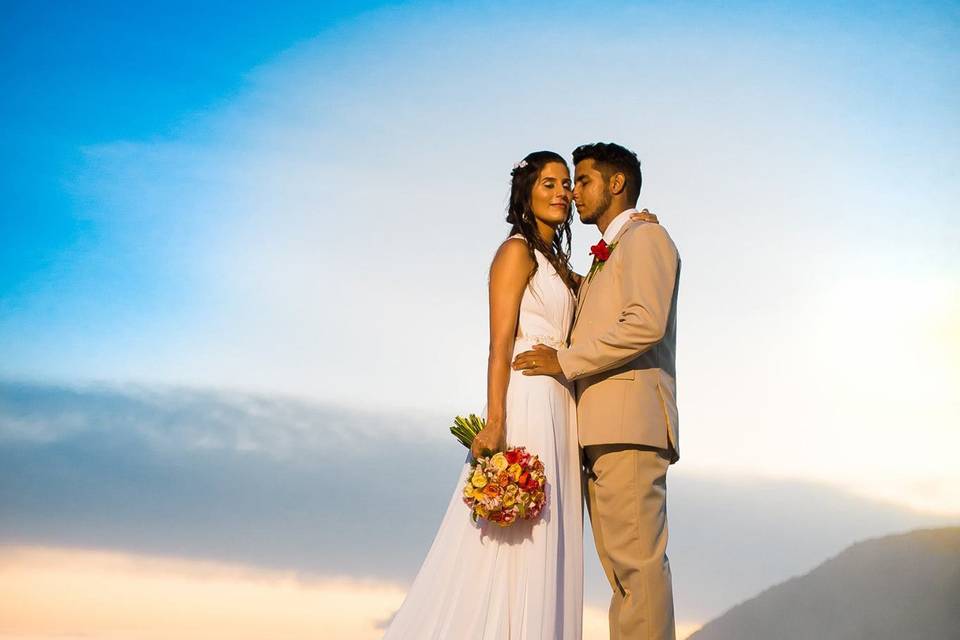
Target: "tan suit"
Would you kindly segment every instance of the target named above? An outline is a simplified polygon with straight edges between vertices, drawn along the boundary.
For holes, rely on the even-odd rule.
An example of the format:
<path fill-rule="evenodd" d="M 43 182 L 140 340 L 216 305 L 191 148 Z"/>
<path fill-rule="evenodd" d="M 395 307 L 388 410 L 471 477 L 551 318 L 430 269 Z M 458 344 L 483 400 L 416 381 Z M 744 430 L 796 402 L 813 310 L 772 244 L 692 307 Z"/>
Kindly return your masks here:
<path fill-rule="evenodd" d="M 607 261 L 581 287 L 569 348 L 559 349 L 557 358 L 566 377 L 575 382 L 578 405 L 579 440 L 584 452 L 586 495 L 597 550 L 613 592 L 610 610 L 610 637 L 614 640 L 658 640 L 675 638 L 671 576 L 667 557 L 666 468 L 679 457 L 675 375 L 676 306 L 680 268 L 678 251 L 662 225 L 628 221 L 609 244 L 615 245 Z"/>

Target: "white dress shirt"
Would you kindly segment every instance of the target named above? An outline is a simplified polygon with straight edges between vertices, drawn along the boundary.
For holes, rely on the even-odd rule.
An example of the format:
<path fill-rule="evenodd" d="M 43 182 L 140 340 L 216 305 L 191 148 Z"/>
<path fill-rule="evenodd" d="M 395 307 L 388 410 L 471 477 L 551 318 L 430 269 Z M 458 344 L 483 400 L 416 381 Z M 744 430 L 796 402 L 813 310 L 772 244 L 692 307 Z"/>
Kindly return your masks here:
<path fill-rule="evenodd" d="M 603 234 L 602 238 L 607 245 L 609 245 L 628 221 L 632 214 L 639 213 L 635 207 L 624 211 L 615 217 L 610 223 Z"/>

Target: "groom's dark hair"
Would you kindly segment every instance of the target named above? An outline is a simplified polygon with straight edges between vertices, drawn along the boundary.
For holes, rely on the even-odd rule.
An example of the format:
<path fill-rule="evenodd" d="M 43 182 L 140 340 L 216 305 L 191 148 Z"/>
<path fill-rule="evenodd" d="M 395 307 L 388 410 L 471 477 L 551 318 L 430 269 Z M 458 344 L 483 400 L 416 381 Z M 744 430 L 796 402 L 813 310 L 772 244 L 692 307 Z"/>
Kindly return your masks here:
<path fill-rule="evenodd" d="M 632 204 L 636 204 L 642 186 L 642 176 L 640 162 L 635 153 L 624 147 L 614 143 L 599 143 L 582 145 L 576 148 L 573 153 L 574 166 L 583 160 L 592 159 L 606 181 L 616 173 L 622 173 L 625 178 L 625 188 L 628 201 Z"/>

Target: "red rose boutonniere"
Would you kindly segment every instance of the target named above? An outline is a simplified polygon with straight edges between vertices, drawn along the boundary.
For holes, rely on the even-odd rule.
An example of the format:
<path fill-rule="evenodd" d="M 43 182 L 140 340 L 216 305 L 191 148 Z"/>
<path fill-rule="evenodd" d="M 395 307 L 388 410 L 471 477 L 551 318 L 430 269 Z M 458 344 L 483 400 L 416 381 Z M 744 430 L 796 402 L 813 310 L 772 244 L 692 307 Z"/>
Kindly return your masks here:
<path fill-rule="evenodd" d="M 596 271 L 601 270 L 603 266 L 610 256 L 617 244 L 616 242 L 608 246 L 602 238 L 597 245 L 591 246 L 590 251 L 593 255 L 594 259 L 587 277 L 590 279 Z"/>

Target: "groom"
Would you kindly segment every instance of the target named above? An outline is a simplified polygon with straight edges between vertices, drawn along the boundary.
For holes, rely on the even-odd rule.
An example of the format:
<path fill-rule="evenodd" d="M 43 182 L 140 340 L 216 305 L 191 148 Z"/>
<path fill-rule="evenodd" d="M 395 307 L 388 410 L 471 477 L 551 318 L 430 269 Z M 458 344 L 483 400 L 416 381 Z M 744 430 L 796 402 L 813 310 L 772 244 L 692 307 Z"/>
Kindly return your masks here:
<path fill-rule="evenodd" d="M 613 591 L 609 613 L 610 640 L 666 640 L 675 638 L 671 573 L 667 555 L 666 477 L 668 466 L 678 459 L 678 417 L 675 398 L 676 307 L 680 268 L 679 253 L 667 232 L 658 224 L 632 220 L 641 187 L 640 163 L 634 153 L 616 144 L 600 143 L 580 146 L 574 151 L 575 175 L 574 200 L 582 223 L 596 225 L 603 238 L 592 250 L 594 263 L 581 284 L 569 347 L 556 350 L 541 344 L 517 356 L 512 365 L 527 375 L 560 375 L 575 382 L 580 442 L 583 454 L 587 505 L 598 554 Z"/>

